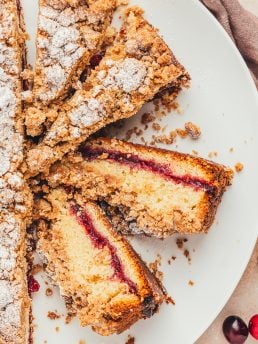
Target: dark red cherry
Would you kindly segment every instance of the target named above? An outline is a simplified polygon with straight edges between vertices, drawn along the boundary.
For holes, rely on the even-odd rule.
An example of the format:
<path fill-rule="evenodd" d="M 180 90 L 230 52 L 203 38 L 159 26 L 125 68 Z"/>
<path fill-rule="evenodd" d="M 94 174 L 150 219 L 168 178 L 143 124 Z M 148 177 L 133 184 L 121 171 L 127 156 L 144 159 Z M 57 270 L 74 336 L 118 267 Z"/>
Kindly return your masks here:
<path fill-rule="evenodd" d="M 243 320 L 240 317 L 236 316 L 229 316 L 224 320 L 223 327 L 223 332 L 225 337 L 228 341 L 231 344 L 243 344 L 246 340 L 248 336 L 248 330 L 247 326 Z"/>
<path fill-rule="evenodd" d="M 258 340 L 258 314 L 255 315 L 250 319 L 249 324 L 249 331 L 252 336 L 256 339 Z"/>
<path fill-rule="evenodd" d="M 33 276 L 30 276 L 28 280 L 28 289 L 30 293 L 37 292 L 38 292 L 40 288 L 40 284 L 37 281 Z"/>

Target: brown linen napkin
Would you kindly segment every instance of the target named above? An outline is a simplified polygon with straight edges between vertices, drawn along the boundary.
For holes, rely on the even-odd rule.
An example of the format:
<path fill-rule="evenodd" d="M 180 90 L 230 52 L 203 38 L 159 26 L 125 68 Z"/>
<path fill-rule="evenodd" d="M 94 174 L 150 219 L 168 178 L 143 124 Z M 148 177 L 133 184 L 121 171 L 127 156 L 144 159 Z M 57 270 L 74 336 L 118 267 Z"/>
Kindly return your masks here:
<path fill-rule="evenodd" d="M 206 7 L 212 12 L 230 36 L 236 45 L 246 62 L 250 70 L 254 80 L 257 88 L 258 88 L 258 17 L 249 12 L 242 7 L 237 0 L 201 0 Z"/>

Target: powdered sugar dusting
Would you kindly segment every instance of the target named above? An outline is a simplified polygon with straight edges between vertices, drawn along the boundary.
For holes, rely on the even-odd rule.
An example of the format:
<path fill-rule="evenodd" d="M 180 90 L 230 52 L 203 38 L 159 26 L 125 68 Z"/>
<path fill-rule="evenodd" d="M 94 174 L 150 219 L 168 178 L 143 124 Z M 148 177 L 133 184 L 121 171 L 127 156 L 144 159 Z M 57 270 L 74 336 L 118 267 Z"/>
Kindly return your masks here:
<path fill-rule="evenodd" d="M 100 30 L 106 14 L 101 11 L 99 13 L 91 12 L 87 5 L 81 5 L 77 4 L 77 7 L 72 7 L 67 4 L 58 6 L 56 2 L 48 0 L 48 4 L 40 7 L 38 39 L 37 40 L 38 56 L 36 69 L 41 70 L 39 80 L 35 79 L 35 91 L 38 98 L 44 102 L 48 102 L 58 97 L 60 92 L 66 87 L 70 74 L 87 50 L 96 48 L 99 40 L 99 32 L 95 31 L 96 27 L 92 28 L 90 26 L 98 24 Z M 91 40 L 88 36 L 88 32 L 91 32 Z"/>
<path fill-rule="evenodd" d="M 143 81 L 147 74 L 147 71 L 144 63 L 134 58 L 126 58 L 125 60 L 119 63 L 113 64 L 113 66 L 108 72 L 108 74 L 102 84 L 106 87 L 116 87 L 114 86 L 120 87 L 127 93 L 129 93 L 136 90 L 142 85 Z M 109 60 L 109 65 L 111 62 Z"/>
<path fill-rule="evenodd" d="M 83 128 L 92 125 L 97 122 L 102 118 L 105 116 L 105 112 L 98 100 L 92 98 L 82 103 L 76 108 L 68 115 L 73 126 L 80 127 L 78 128 Z M 73 128 L 73 136 L 77 136 L 79 132 L 77 129 L 77 133 Z"/>

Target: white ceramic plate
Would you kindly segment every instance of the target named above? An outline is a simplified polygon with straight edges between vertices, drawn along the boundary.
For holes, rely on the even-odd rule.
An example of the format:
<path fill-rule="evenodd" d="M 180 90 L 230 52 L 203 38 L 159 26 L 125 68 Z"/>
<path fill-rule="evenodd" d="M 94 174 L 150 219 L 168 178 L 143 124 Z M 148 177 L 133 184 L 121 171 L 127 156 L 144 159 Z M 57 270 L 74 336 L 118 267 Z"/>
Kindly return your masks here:
<path fill-rule="evenodd" d="M 192 77 L 192 87 L 180 95 L 179 101 L 184 115 L 173 113 L 164 118 L 163 123 L 168 125 L 168 131 L 181 127 L 187 121 L 192 121 L 202 127 L 202 138 L 195 142 L 187 139 L 179 141 L 170 148 L 190 153 L 194 148 L 205 158 L 210 151 L 218 151 L 217 161 L 232 166 L 239 161 L 244 163 L 244 171 L 235 177 L 233 185 L 226 194 L 220 207 L 214 224 L 208 235 L 190 237 L 186 245 L 190 252 L 192 259 L 191 266 L 175 244 L 175 237 L 162 241 L 150 239 L 134 239 L 133 244 L 147 261 L 153 261 L 159 252 L 162 256 L 162 265 L 161 269 L 164 273 L 164 284 L 176 302 L 176 306 L 168 305 L 162 306 L 160 312 L 151 319 L 139 322 L 128 331 L 121 335 L 104 338 L 92 332 L 90 328 L 80 328 L 76 319 L 69 325 L 64 325 L 64 317 L 54 321 L 47 318 L 47 312 L 56 310 L 65 315 L 65 308 L 56 289 L 52 297 L 45 297 L 46 286 L 40 276 L 37 277 L 41 282 L 41 293 L 33 295 L 33 312 L 37 326 L 35 330 L 35 344 L 46 343 L 78 344 L 80 339 L 89 344 L 124 344 L 128 335 L 136 336 L 136 344 L 154 344 L 161 343 L 192 344 L 201 335 L 223 307 L 240 279 L 251 253 L 257 236 L 258 220 L 257 214 L 258 166 L 257 162 L 258 104 L 257 93 L 244 62 L 226 34 L 204 7 L 196 0 L 136 0 L 131 2 L 140 5 L 146 10 L 146 16 L 160 31 L 179 59 L 189 71 Z M 37 1 L 23 0 L 28 30 L 33 39 L 36 24 Z M 128 120 L 127 129 L 139 122 L 140 116 Z M 30 59 L 33 59 L 33 40 L 29 46 Z M 178 258 L 168 266 L 167 260 L 173 255 Z M 187 285 L 189 280 L 194 281 L 194 286 Z M 146 131 L 146 139 L 153 133 Z M 234 146 L 234 153 L 228 150 Z"/>

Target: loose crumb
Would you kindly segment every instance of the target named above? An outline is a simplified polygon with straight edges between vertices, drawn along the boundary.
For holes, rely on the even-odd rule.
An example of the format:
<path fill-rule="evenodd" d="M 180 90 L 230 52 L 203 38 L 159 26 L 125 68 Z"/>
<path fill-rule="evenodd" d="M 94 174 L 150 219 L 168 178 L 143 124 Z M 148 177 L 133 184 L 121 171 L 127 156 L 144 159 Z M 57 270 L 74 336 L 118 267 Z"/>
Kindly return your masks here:
<path fill-rule="evenodd" d="M 177 134 L 182 138 L 186 138 L 188 134 L 187 131 L 179 128 L 177 129 L 176 130 Z"/>
<path fill-rule="evenodd" d="M 178 249 L 183 250 L 183 253 L 184 255 L 187 259 L 190 265 L 192 259 L 191 259 L 189 250 L 184 247 L 184 244 L 189 241 L 188 240 L 187 238 L 177 238 L 176 240 L 176 244 L 178 248 Z M 172 258 L 173 260 L 173 257 Z"/>
<path fill-rule="evenodd" d="M 197 156 L 198 154 L 199 156 L 199 152 L 196 150 L 192 150 L 192 154 Z"/>
<path fill-rule="evenodd" d="M 175 301 L 173 300 L 171 296 L 166 295 L 165 303 L 166 302 L 168 304 L 170 304 L 175 305 Z"/>
<path fill-rule="evenodd" d="M 186 122 L 185 125 L 185 130 L 187 134 L 191 139 L 195 140 L 199 139 L 199 138 L 201 135 L 201 131 L 200 127 L 196 125 L 191 122 Z"/>
<path fill-rule="evenodd" d="M 129 335 L 127 340 L 125 344 L 135 344 L 135 338 L 130 336 L 131 335 Z"/>
<path fill-rule="evenodd" d="M 118 0 L 118 6 L 125 6 L 129 4 L 129 0 Z"/>
<path fill-rule="evenodd" d="M 172 256 L 172 258 L 171 256 L 172 260 L 176 260 L 176 256 Z"/>
<path fill-rule="evenodd" d="M 53 294 L 53 290 L 51 288 L 47 288 L 45 292 L 45 295 L 48 296 L 52 296 Z"/>
<path fill-rule="evenodd" d="M 219 154 L 215 151 L 211 151 L 208 155 L 209 158 L 217 157 L 218 155 Z"/>
<path fill-rule="evenodd" d="M 176 243 L 177 247 L 180 249 L 184 248 L 183 247 L 183 239 L 179 238 L 177 238 Z"/>
<path fill-rule="evenodd" d="M 158 279 L 161 281 L 162 281 L 163 277 L 163 272 L 158 269 L 161 265 L 161 259 L 162 259 L 160 254 L 158 254 L 156 260 L 153 262 L 149 264 L 149 267 L 152 272 L 156 277 Z"/>
<path fill-rule="evenodd" d="M 148 124 L 154 121 L 155 120 L 155 116 L 153 114 L 149 113 L 144 113 L 141 118 L 141 123 L 144 124 Z"/>
<path fill-rule="evenodd" d="M 58 325 L 56 328 L 55 326 L 55 331 L 58 332 L 60 331 L 60 327 Z"/>
<path fill-rule="evenodd" d="M 185 249 L 184 251 L 184 255 L 187 259 L 189 263 L 191 262 L 191 258 L 190 255 L 189 250 Z"/>
<path fill-rule="evenodd" d="M 232 146 L 229 150 L 229 152 L 233 152 L 234 150 L 234 148 Z"/>
<path fill-rule="evenodd" d="M 188 285 L 193 286 L 194 284 L 195 283 L 191 280 L 189 280 Z"/>
<path fill-rule="evenodd" d="M 153 130 L 158 131 L 162 130 L 161 129 L 161 128 L 160 124 L 159 124 L 155 122 L 152 124 L 152 126 Z"/>
<path fill-rule="evenodd" d="M 47 317 L 52 320 L 55 320 L 60 318 L 61 316 L 56 312 L 49 311 Z"/>
<path fill-rule="evenodd" d="M 81 340 L 80 339 L 79 344 L 85 344 L 87 343 L 83 340 Z"/>
<path fill-rule="evenodd" d="M 241 163 L 239 162 L 235 164 L 235 171 L 238 173 L 242 171 L 244 167 L 245 166 Z"/>

